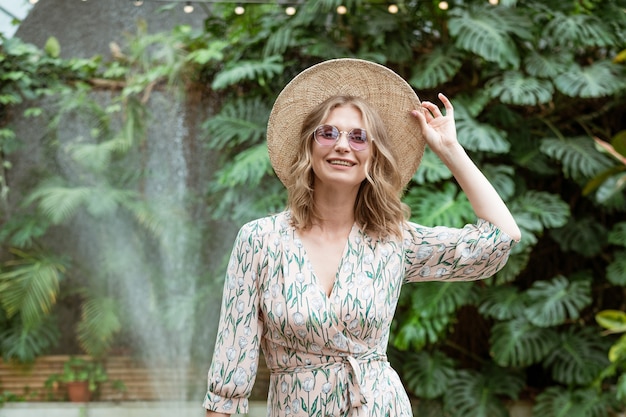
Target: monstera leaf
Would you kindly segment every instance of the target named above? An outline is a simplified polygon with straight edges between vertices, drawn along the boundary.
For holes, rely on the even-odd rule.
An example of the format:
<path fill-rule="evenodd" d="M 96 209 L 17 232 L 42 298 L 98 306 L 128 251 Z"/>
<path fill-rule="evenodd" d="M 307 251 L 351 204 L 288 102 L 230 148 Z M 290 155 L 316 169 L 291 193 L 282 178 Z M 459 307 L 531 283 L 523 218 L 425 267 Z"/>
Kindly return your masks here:
<path fill-rule="evenodd" d="M 442 395 L 446 392 L 451 380 L 455 376 L 454 361 L 439 351 L 430 352 L 424 351 L 411 353 L 405 356 L 402 375 L 403 375 L 407 388 L 420 398 L 433 399 Z"/>
<path fill-rule="evenodd" d="M 413 70 L 413 74 L 408 83 L 417 89 L 424 89 L 433 88 L 443 84 L 452 79 L 462 66 L 462 54 L 450 47 L 438 47 L 428 53 L 423 55 L 418 61 Z"/>
<path fill-rule="evenodd" d="M 492 329 L 490 340 L 491 348 L 491 354 L 495 362 L 499 365 L 504 367 L 509 366 L 519 367 L 532 365 L 541 361 L 557 346 L 559 341 L 558 334 L 552 329 L 536 327 L 524 317 L 518 317 L 512 320 L 495 324 Z"/>
<path fill-rule="evenodd" d="M 526 292 L 528 300 L 528 305 L 524 311 L 525 316 L 533 325 L 541 327 L 549 327 L 564 323 L 567 320 L 578 318 L 582 309 L 591 303 L 591 279 L 586 279 L 570 280 L 563 276 L 558 276 L 549 281 L 536 281 Z"/>
<path fill-rule="evenodd" d="M 594 381 L 603 369 L 610 365 L 606 353 L 609 348 L 608 340 L 598 338 L 596 329 L 589 327 L 584 328 L 570 328 L 566 331 L 559 334 L 560 341 L 558 349 L 554 349 L 546 358 L 543 363 L 545 367 L 551 370 L 552 377 L 557 381 L 567 385 L 587 385 Z"/>
<path fill-rule="evenodd" d="M 548 103 L 552 98 L 554 88 L 551 82 L 532 77 L 528 77 L 517 71 L 509 71 L 489 81 L 486 86 L 489 90 L 491 96 L 498 99 L 503 103 L 515 105 L 522 105 L 535 106 L 539 104 Z"/>
<path fill-rule="evenodd" d="M 563 417 L 607 417 L 607 397 L 608 393 L 599 394 L 596 390 L 586 389 L 571 390 L 557 386 L 553 386 L 548 388 L 537 396 L 537 401 L 533 409 L 533 415 L 538 416 Z"/>
<path fill-rule="evenodd" d="M 456 377 L 452 379 L 444 397 L 446 410 L 456 417 L 508 417 L 509 414 L 500 397 L 516 398 L 524 385 L 524 379 L 519 375 L 511 373 L 501 368 L 491 366 L 478 372 L 465 370 L 458 372 Z"/>
<path fill-rule="evenodd" d="M 479 312 L 483 315 L 499 320 L 510 320 L 523 314 L 524 308 L 524 299 L 517 288 L 513 286 L 505 286 L 501 285 L 491 287 L 484 291 L 479 302 Z"/>

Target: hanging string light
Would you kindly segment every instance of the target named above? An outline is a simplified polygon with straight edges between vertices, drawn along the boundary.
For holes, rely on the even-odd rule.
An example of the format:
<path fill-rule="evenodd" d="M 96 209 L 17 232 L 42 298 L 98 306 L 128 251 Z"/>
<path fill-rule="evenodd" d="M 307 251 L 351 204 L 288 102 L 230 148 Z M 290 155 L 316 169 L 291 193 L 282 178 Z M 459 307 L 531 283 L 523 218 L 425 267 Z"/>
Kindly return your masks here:
<path fill-rule="evenodd" d="M 394 14 L 398 13 L 399 9 L 397 4 L 393 3 L 392 3 L 388 5 L 388 11 L 390 14 Z"/>
<path fill-rule="evenodd" d="M 342 5 L 339 5 L 336 10 L 338 14 L 343 15 L 345 15 L 347 13 L 347 9 L 346 6 Z"/>
<path fill-rule="evenodd" d="M 448 2 L 446 1 L 441 1 L 438 5 L 438 7 L 442 10 L 448 10 L 449 6 Z"/>
<path fill-rule="evenodd" d="M 245 13 L 245 9 L 241 3 L 239 3 L 235 8 L 234 10 L 235 14 L 239 15 L 243 15 Z"/>
<path fill-rule="evenodd" d="M 194 11 L 194 7 L 191 3 L 190 1 L 187 1 L 184 7 L 183 6 L 183 11 L 188 14 L 193 12 Z"/>

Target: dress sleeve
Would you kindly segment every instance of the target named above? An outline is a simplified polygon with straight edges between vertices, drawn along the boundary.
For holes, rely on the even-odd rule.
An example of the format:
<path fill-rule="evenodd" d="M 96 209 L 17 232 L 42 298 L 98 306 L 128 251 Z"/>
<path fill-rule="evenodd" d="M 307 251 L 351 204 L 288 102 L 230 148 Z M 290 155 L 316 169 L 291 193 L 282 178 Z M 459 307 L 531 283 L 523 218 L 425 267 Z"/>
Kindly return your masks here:
<path fill-rule="evenodd" d="M 476 280 L 490 277 L 502 268 L 507 262 L 511 249 L 516 242 L 496 226 L 485 220 L 479 219 L 476 224 L 469 224 L 462 228 L 436 227 L 424 227 L 410 222 L 404 230 L 404 239 L 405 282 L 442 280 L 466 281 Z"/>
<path fill-rule="evenodd" d="M 213 411 L 230 414 L 238 413 L 246 414 L 248 410 L 248 398 L 253 387 L 257 371 L 260 342 L 263 326 L 259 311 L 259 277 L 262 271 L 260 259 L 263 253 L 262 242 L 252 226 L 246 225 L 238 233 L 230 258 L 225 279 L 218 332 L 212 361 L 208 374 L 208 390 L 203 403 L 204 408 Z"/>

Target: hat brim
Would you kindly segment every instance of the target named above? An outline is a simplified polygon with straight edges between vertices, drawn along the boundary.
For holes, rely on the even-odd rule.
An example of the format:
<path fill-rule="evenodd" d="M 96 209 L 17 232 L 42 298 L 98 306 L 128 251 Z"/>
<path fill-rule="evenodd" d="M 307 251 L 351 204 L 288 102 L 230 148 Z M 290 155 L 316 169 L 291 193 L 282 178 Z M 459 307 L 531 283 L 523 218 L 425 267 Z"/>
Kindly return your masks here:
<path fill-rule="evenodd" d="M 409 114 L 411 110 L 420 108 L 420 100 L 411 86 L 400 76 L 385 66 L 364 60 L 349 58 L 344 58 L 325 61 L 308 68 L 296 76 L 282 91 L 275 102 L 270 115 L 267 130 L 268 151 L 271 163 L 278 178 L 285 184 L 294 163 L 299 147 L 300 130 L 305 119 L 313 109 L 329 97 L 342 95 L 359 97 L 366 100 L 376 110 L 383 121 L 390 137 L 390 146 L 396 157 L 403 187 L 409 182 L 417 169 L 423 155 L 425 144 L 414 117 Z"/>

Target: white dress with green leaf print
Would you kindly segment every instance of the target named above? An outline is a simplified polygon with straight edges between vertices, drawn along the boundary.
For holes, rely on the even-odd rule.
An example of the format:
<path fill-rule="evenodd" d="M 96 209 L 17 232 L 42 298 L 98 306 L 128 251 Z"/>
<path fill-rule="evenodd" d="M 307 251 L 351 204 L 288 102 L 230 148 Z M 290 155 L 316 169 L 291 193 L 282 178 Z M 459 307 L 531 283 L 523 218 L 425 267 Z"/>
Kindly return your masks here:
<path fill-rule="evenodd" d="M 461 229 L 442 227 L 425 227 L 408 222 L 403 231 L 403 239 L 374 240 L 354 224 L 349 235 L 330 296 L 319 285 L 301 241 L 289 221 L 289 211 L 250 222 L 241 228 L 234 245 L 226 275 L 218 333 L 213 359 L 208 375 L 208 390 L 203 405 L 207 409 L 224 413 L 247 413 L 248 398 L 255 380 L 260 346 L 271 372 L 267 413 L 269 417 L 324 416 L 412 416 L 411 407 L 401 381 L 385 358 L 390 328 L 402 283 L 431 280 L 475 280 L 491 276 L 506 263 L 513 242 L 510 237 L 489 222 L 482 220 Z"/>

